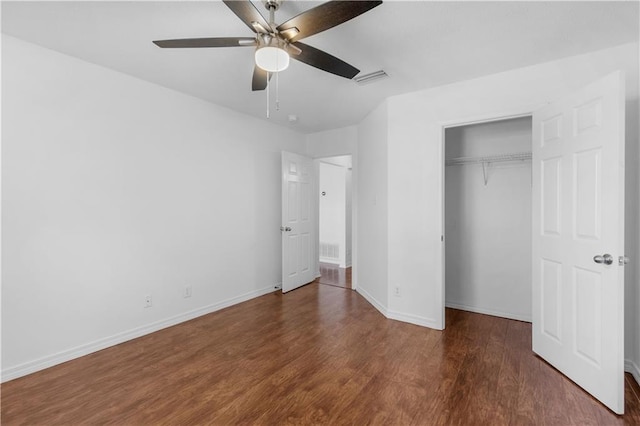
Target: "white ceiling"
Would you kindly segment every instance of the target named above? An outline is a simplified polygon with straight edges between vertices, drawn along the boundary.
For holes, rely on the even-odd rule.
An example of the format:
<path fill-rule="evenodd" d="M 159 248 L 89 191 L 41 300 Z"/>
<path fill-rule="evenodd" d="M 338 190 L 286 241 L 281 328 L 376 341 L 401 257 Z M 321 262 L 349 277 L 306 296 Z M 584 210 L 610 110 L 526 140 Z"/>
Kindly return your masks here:
<path fill-rule="evenodd" d="M 295 61 L 279 77 L 280 112 L 271 107 L 271 121 L 307 133 L 356 124 L 386 97 L 583 53 L 638 40 L 639 3 L 635 1 L 615 2 L 469 2 L 387 1 L 380 6 L 344 24 L 308 38 L 304 42 L 334 55 L 359 68 L 363 74 L 384 68 L 391 78 L 363 86 Z M 129 1 L 10 2 L 2 1 L 2 32 L 12 36 L 264 119 L 266 107 L 266 92 L 251 92 L 250 85 L 253 66 L 253 50 L 249 47 L 206 49 L 161 49 L 152 44 L 151 40 L 196 37 L 252 36 L 252 32 L 222 2 L 186 1 L 175 2 Z M 320 3 L 316 2 L 286 0 L 274 19 L 279 23 Z M 298 115 L 298 123 L 287 122 L 290 114 Z M 260 1 L 253 2 L 268 17 Z"/>

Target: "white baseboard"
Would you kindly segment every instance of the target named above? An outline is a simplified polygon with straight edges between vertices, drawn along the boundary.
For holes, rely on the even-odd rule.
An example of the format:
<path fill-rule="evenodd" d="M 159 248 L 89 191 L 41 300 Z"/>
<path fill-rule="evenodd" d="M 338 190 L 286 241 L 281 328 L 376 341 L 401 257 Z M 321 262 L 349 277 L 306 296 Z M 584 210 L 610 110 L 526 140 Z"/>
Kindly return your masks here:
<path fill-rule="evenodd" d="M 406 314 L 395 311 L 388 310 L 385 306 L 369 293 L 365 290 L 361 288 L 357 288 L 356 291 L 361 295 L 383 315 L 388 319 L 400 321 L 426 327 L 436 329 L 440 329 L 436 321 L 432 319 L 418 316 L 410 314 Z"/>
<path fill-rule="evenodd" d="M 423 317 L 410 314 L 406 314 L 395 311 L 387 311 L 387 318 L 408 323 L 438 330 L 442 329 L 440 325 L 434 320 L 430 318 Z"/>
<path fill-rule="evenodd" d="M 162 320 L 126 331 L 79 346 L 44 357 L 2 370 L 0 382 L 5 382 L 66 362 L 89 354 L 175 325 L 228 307 L 275 291 L 272 285 L 261 289 L 250 292 L 216 303 L 187 312 Z"/>
<path fill-rule="evenodd" d="M 320 257 L 318 262 L 338 265 L 340 264 L 340 260 L 336 258 L 330 258 Z"/>
<path fill-rule="evenodd" d="M 445 307 L 461 310 L 477 313 L 494 316 L 517 320 L 527 322 L 531 322 L 532 320 L 531 316 L 524 315 L 507 312 L 499 311 L 460 304 L 458 303 L 446 302 Z"/>
<path fill-rule="evenodd" d="M 365 290 L 361 288 L 357 288 L 356 291 L 361 295 L 383 315 L 387 318 L 387 308 L 374 297 L 369 293 Z"/>
<path fill-rule="evenodd" d="M 636 363 L 631 360 L 627 359 L 625 359 L 625 371 L 631 374 L 634 378 L 636 382 L 640 385 L 640 368 Z"/>

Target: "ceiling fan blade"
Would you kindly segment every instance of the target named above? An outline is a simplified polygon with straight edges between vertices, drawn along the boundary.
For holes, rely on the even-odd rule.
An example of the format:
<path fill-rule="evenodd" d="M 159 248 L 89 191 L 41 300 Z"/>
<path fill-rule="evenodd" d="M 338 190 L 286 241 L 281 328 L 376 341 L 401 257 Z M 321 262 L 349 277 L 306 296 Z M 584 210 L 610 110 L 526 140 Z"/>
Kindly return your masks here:
<path fill-rule="evenodd" d="M 291 43 L 300 49 L 301 49 L 301 54 L 291 56 L 291 58 L 325 71 L 348 79 L 351 79 L 357 75 L 360 71 L 356 68 L 345 62 L 323 51 L 299 42 Z"/>
<path fill-rule="evenodd" d="M 264 90 L 267 86 L 267 78 L 270 80 L 274 73 L 269 73 L 256 65 L 254 65 L 254 68 L 252 80 L 252 91 L 257 91 Z"/>
<path fill-rule="evenodd" d="M 247 37 L 219 37 L 217 38 L 198 38 L 186 39 L 158 40 L 152 42 L 162 48 L 200 48 L 223 47 L 255 46 L 256 42 L 255 38 Z"/>
<path fill-rule="evenodd" d="M 252 31 L 257 32 L 256 26 L 257 27 L 261 26 L 268 31 L 270 31 L 271 27 L 253 4 L 248 0 L 222 0 Z M 259 25 L 253 25 L 253 22 L 257 23 Z"/>
<path fill-rule="evenodd" d="M 362 14 L 383 3 L 381 0 L 375 1 L 330 1 L 322 4 L 312 9 L 306 11 L 294 17 L 278 26 L 277 30 L 281 33 L 285 32 L 285 36 L 287 35 L 286 31 L 297 28 L 298 32 L 293 31 L 290 41 L 297 41 L 341 24 Z"/>

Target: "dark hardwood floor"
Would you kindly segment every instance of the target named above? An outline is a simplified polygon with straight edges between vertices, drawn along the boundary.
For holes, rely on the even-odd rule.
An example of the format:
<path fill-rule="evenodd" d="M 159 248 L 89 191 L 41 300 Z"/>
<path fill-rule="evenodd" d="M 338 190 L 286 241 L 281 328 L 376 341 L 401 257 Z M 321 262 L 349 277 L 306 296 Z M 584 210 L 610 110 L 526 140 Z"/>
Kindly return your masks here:
<path fill-rule="evenodd" d="M 352 287 L 352 267 L 345 268 L 341 268 L 337 265 L 320 262 L 320 274 L 322 275 L 313 282 L 351 289 Z"/>
<path fill-rule="evenodd" d="M 274 293 L 241 304 L 1 385 L 3 425 L 52 425 L 105 424 L 130 425 L 166 424 L 177 425 L 200 424 L 272 424 L 497 425 L 595 425 L 640 424 L 640 387 L 627 375 L 625 416 L 617 417 L 530 351 L 531 326 L 527 323 L 447 309 L 447 329 L 442 332 L 386 319 L 354 291 L 326 285 L 311 284 L 286 294 Z"/>

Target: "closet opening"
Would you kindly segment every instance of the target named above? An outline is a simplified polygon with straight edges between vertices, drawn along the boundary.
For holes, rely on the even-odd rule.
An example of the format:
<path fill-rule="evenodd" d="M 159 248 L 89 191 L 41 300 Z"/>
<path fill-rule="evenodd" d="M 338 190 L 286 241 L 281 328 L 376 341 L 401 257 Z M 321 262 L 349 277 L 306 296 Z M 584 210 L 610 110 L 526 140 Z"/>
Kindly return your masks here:
<path fill-rule="evenodd" d="M 532 175 L 531 166 L 532 116 L 514 118 L 445 128 L 445 167 L 444 178 L 445 210 L 444 214 L 445 246 L 445 307 L 530 322 L 532 317 L 531 280 L 532 243 L 531 239 L 532 217 Z"/>

